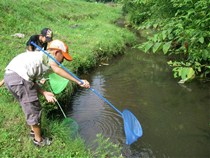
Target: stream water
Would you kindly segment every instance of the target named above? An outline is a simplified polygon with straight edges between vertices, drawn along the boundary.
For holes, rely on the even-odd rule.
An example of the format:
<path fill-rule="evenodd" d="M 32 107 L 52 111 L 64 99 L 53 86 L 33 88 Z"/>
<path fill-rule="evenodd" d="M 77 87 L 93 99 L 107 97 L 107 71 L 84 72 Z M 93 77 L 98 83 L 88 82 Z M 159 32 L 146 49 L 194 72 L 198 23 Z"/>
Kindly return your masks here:
<path fill-rule="evenodd" d="M 146 54 L 134 49 L 129 49 L 125 55 L 115 58 L 106 65 L 99 66 L 90 76 L 84 76 L 91 82 L 91 87 L 95 89 L 113 104 L 119 110 L 129 109 L 137 118 L 140 122 L 143 129 L 143 136 L 136 142 L 129 146 L 125 145 L 125 136 L 124 132 L 123 121 L 120 115 L 108 105 L 105 103 L 89 90 L 79 89 L 75 95 L 71 97 L 70 108 L 66 109 L 67 115 L 75 119 L 80 127 L 79 133 L 85 140 L 86 144 L 90 146 L 96 138 L 96 133 L 101 133 L 115 143 L 120 143 L 123 148 L 122 152 L 125 157 L 129 157 L 136 158 L 140 157 L 145 158 L 169 158 L 181 158 L 205 158 L 210 157 L 210 83 L 204 83 L 195 82 L 179 85 L 178 80 L 173 78 L 171 71 L 164 56 L 152 54 Z"/>

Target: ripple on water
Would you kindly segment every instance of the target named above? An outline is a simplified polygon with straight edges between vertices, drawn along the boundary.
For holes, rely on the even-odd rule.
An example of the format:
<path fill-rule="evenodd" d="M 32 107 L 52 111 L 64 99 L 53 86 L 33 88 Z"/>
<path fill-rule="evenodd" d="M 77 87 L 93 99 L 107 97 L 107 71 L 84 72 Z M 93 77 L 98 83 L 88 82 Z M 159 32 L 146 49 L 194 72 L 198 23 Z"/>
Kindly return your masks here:
<path fill-rule="evenodd" d="M 69 115 L 76 120 L 80 127 L 79 131 L 82 137 L 84 137 L 87 144 L 92 144 L 93 140 L 97 139 L 96 138 L 96 134 L 102 133 L 104 137 L 108 138 L 112 141 L 116 143 L 121 143 L 126 140 L 125 139 L 123 128 L 123 121 L 121 115 L 120 115 L 109 106 L 96 96 L 91 94 L 90 92 L 83 92 L 83 91 L 76 96 L 74 96 L 74 104 L 73 111 L 71 111 Z"/>

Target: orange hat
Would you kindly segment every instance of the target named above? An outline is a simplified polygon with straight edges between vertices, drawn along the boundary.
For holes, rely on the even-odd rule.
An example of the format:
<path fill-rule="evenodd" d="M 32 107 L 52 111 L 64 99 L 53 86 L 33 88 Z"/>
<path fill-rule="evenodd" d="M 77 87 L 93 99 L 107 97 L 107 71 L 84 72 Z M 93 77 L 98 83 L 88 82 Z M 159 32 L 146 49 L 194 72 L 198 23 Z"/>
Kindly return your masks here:
<path fill-rule="evenodd" d="M 71 61 L 72 59 L 73 58 L 69 55 L 68 50 L 68 46 L 63 42 L 59 40 L 53 40 L 53 41 L 49 43 L 48 49 L 50 49 L 61 50 L 63 55 L 66 60 Z"/>

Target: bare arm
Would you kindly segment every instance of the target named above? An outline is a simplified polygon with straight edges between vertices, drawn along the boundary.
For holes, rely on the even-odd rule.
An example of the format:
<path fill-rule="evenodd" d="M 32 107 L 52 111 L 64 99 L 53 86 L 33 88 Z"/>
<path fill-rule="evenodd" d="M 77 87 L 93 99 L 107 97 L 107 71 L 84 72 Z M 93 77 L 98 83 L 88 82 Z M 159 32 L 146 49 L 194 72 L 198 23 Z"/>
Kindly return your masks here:
<path fill-rule="evenodd" d="M 32 51 L 32 46 L 30 44 L 28 47 L 27 45 L 27 50 L 30 51 Z"/>
<path fill-rule="evenodd" d="M 53 93 L 51 92 L 46 91 L 41 88 L 36 82 L 35 84 L 36 88 L 40 94 L 41 92 L 42 96 L 43 94 L 44 96 L 48 102 L 50 102 L 54 103 L 56 100 L 56 99 Z"/>
<path fill-rule="evenodd" d="M 89 88 L 90 88 L 89 82 L 85 80 L 82 80 L 83 84 L 79 81 L 73 77 L 68 73 L 56 64 L 57 63 L 51 62 L 50 65 L 53 71 L 60 76 L 64 77 L 65 78 L 74 82 L 75 82 L 82 87 Z"/>

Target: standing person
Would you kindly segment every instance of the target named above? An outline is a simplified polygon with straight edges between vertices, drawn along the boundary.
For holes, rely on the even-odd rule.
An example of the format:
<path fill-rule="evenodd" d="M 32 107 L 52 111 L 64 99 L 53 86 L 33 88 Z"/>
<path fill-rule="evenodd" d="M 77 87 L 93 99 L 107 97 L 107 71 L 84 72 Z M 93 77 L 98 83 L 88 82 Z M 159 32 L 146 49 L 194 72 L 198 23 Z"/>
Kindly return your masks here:
<path fill-rule="evenodd" d="M 47 46 L 50 41 L 52 41 L 53 37 L 53 33 L 51 29 L 49 28 L 45 28 L 41 30 L 41 34 L 37 35 L 32 35 L 29 39 L 26 44 L 28 52 L 29 51 L 35 51 L 36 49 L 36 47 L 31 44 L 32 41 L 45 50 L 47 49 Z M 0 88 L 4 83 L 4 79 L 0 81 Z M 44 84 L 44 79 L 43 82 Z"/>
<path fill-rule="evenodd" d="M 41 34 L 37 35 L 32 35 L 29 39 L 26 44 L 28 52 L 29 51 L 35 51 L 36 49 L 36 47 L 31 44 L 32 41 L 39 46 L 45 50 L 47 50 L 48 41 L 49 42 L 51 42 L 53 38 L 53 33 L 51 29 L 49 28 L 45 28 L 41 30 Z"/>
<path fill-rule="evenodd" d="M 89 82 L 86 80 L 82 80 L 82 83 L 77 80 L 64 70 L 54 61 L 41 51 L 34 52 L 28 51 L 20 54 L 14 58 L 12 60 L 8 65 L 5 70 L 4 81 L 5 79 L 5 84 L 8 89 L 19 102 L 25 115 L 27 124 L 31 127 L 31 131 L 30 135 L 34 133 L 33 143 L 38 146 L 43 146 L 52 144 L 50 138 L 45 138 L 41 136 L 41 128 L 40 124 L 41 112 L 41 106 L 38 97 L 38 92 L 44 96 L 48 102 L 55 102 L 55 97 L 53 93 L 44 90 L 40 88 L 36 81 L 40 76 L 50 68 L 57 74 L 69 80 L 76 82 L 80 86 L 86 88 L 90 88 Z M 63 42 L 59 40 L 54 40 L 49 44 L 48 51 L 59 63 L 62 63 L 64 59 L 71 61 L 72 59 L 68 52 L 68 46 Z"/>

